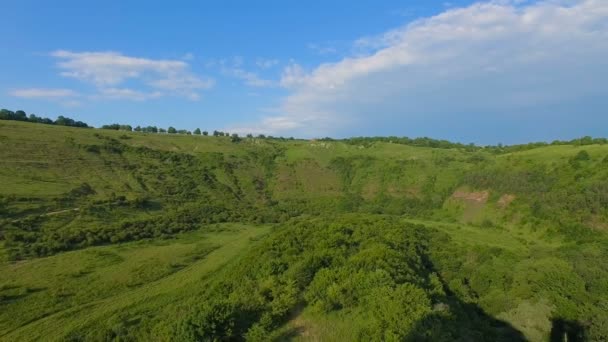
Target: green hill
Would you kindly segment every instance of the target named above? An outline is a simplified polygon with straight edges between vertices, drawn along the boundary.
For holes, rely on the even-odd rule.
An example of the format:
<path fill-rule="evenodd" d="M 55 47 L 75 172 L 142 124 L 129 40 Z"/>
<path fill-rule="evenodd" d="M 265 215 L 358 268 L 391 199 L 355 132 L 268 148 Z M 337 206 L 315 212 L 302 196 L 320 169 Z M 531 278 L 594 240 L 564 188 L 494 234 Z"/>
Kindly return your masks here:
<path fill-rule="evenodd" d="M 15 121 L 0 122 L 0 340 L 304 340 L 342 341 L 349 340 L 511 340 L 608 340 L 608 332 L 608 220 L 608 146 L 601 140 L 582 139 L 568 143 L 482 148 L 442 142 L 389 138 L 300 140 L 143 133 L 49 125 Z"/>

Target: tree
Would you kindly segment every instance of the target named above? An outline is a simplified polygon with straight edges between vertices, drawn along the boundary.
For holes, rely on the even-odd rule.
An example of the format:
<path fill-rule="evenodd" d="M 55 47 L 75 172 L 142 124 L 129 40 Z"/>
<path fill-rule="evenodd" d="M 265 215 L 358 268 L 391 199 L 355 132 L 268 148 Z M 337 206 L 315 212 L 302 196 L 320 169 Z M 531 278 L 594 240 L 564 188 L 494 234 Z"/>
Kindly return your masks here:
<path fill-rule="evenodd" d="M 60 115 L 55 121 L 54 124 L 56 125 L 69 126 L 70 120 L 70 119 Z"/>
<path fill-rule="evenodd" d="M 207 131 L 203 131 L 202 133 L 205 137 L 206 135 L 207 137 L 208 133 Z"/>
<path fill-rule="evenodd" d="M 3 109 L 0 112 L 0 120 L 28 121 L 31 122 L 47 124 L 77 127 L 81 127 L 88 128 L 89 126 L 85 123 L 81 121 L 76 121 L 72 119 L 62 116 L 60 116 L 54 121 L 49 118 L 38 117 L 34 114 L 32 114 L 28 117 L 24 111 L 20 110 L 13 112 L 9 110 Z"/>
<path fill-rule="evenodd" d="M 170 126 L 167 130 L 168 133 L 171 134 L 176 134 L 177 132 L 177 130 L 173 127 Z"/>
<path fill-rule="evenodd" d="M 216 130 L 213 131 L 213 136 L 220 136 L 220 132 Z"/>
<path fill-rule="evenodd" d="M 581 150 L 581 151 L 577 153 L 577 154 L 574 158 L 575 160 L 580 161 L 585 161 L 590 160 L 590 156 L 586 150 Z"/>
<path fill-rule="evenodd" d="M 196 128 L 193 133 L 193 134 L 197 135 L 201 135 L 201 131 L 200 128 Z"/>
<path fill-rule="evenodd" d="M 141 130 L 142 132 L 147 133 L 151 133 L 152 131 L 152 127 L 150 126 L 144 126 L 146 127 L 142 127 Z"/>
<path fill-rule="evenodd" d="M 11 111 L 6 109 L 2 109 L 1 111 L 0 109 L 0 119 L 3 120 L 12 120 L 13 116 L 14 116 L 14 112 Z"/>
<path fill-rule="evenodd" d="M 102 124 L 101 129 L 118 130 L 120 126 L 118 125 L 120 124 L 111 124 L 107 125 L 103 125 Z"/>
<path fill-rule="evenodd" d="M 580 145 L 590 145 L 594 143 L 593 140 L 594 139 L 590 136 L 586 136 L 579 139 L 578 139 L 577 143 Z"/>
<path fill-rule="evenodd" d="M 14 114 L 15 118 L 15 120 L 20 121 L 27 121 L 27 116 L 25 112 L 21 110 L 17 110 Z"/>
<path fill-rule="evenodd" d="M 135 127 L 134 130 L 134 131 L 139 132 L 141 132 L 142 129 L 139 125 Z"/>

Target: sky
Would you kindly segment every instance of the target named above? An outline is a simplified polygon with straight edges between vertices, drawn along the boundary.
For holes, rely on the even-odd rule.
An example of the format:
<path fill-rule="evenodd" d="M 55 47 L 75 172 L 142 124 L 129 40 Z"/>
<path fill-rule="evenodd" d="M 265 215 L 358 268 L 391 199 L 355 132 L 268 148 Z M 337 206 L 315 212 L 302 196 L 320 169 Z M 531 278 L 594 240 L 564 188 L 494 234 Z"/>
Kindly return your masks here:
<path fill-rule="evenodd" d="M 570 139 L 582 136 L 607 137 L 608 129 L 608 0 L 599 0 L 395 1 L 292 0 L 272 1 L 55 1 L 5 0 L 0 2 L 3 19 L 0 32 L 0 107 L 50 117 L 64 115 L 97 126 L 113 123 L 210 130 L 305 138 L 367 136 L 425 136 L 467 143 L 490 144 Z"/>

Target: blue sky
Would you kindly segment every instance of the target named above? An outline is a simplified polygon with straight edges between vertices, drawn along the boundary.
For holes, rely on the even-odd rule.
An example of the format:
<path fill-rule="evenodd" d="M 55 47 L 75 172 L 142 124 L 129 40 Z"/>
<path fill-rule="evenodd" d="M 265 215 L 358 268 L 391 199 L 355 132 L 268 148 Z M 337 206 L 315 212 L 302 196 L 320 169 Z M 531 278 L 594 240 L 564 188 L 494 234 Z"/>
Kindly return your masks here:
<path fill-rule="evenodd" d="M 301 137 L 377 135 L 424 136 L 487 144 L 566 139 L 584 135 L 608 136 L 608 104 L 608 4 L 605 0 L 497 1 L 232 1 L 178 1 L 174 2 L 112 1 L 94 2 L 71 1 L 48 2 L 23 0 L 0 2 L 3 23 L 0 28 L 0 107 L 51 117 L 66 115 L 97 126 L 113 122 L 166 127 L 213 129 Z"/>

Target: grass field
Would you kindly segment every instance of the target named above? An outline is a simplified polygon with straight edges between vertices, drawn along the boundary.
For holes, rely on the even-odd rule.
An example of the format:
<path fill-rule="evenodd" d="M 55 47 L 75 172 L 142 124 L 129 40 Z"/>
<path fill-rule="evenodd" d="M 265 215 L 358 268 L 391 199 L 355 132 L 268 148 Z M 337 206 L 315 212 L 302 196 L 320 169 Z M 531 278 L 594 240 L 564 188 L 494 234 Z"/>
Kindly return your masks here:
<path fill-rule="evenodd" d="M 250 227 L 232 224 L 218 226 L 216 233 L 187 233 L 170 240 L 137 242 L 114 246 L 93 247 L 82 251 L 70 252 L 55 256 L 16 263 L 5 263 L 0 266 L 2 296 L 12 297 L 12 302 L 4 303 L 0 315 L 0 339 L 6 341 L 49 341 L 60 340 L 68 332 L 104 322 L 115 320 L 119 321 L 124 317 L 134 320 L 140 319 L 152 311 L 157 311 L 159 318 L 171 322 L 171 316 L 178 312 L 177 305 L 197 289 L 195 285 L 245 251 L 251 243 L 269 232 L 268 227 Z"/>

